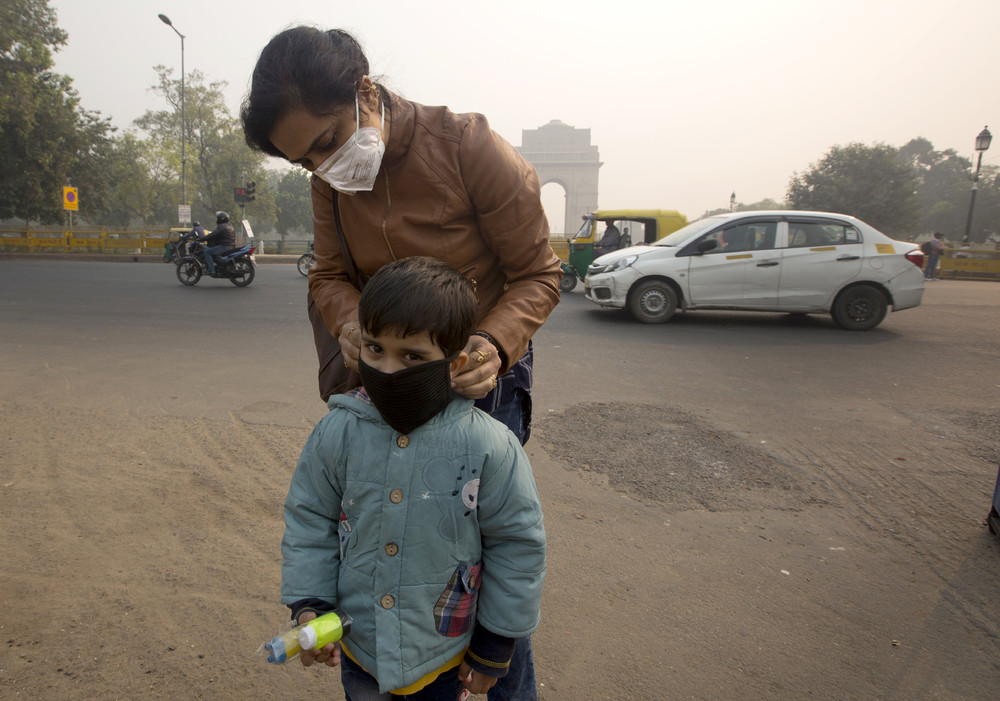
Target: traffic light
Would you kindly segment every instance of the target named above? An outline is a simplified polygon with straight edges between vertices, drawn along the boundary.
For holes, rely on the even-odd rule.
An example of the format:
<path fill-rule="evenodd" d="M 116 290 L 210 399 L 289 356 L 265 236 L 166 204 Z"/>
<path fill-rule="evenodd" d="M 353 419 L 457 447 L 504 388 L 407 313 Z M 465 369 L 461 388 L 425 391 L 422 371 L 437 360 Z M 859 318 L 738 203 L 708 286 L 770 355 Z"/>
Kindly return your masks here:
<path fill-rule="evenodd" d="M 255 193 L 255 181 L 251 181 L 246 188 L 245 192 L 246 200 L 247 202 L 256 200 Z"/>
<path fill-rule="evenodd" d="M 244 204 L 247 200 L 247 189 L 242 187 L 238 187 L 234 189 L 234 201 L 239 204 Z"/>

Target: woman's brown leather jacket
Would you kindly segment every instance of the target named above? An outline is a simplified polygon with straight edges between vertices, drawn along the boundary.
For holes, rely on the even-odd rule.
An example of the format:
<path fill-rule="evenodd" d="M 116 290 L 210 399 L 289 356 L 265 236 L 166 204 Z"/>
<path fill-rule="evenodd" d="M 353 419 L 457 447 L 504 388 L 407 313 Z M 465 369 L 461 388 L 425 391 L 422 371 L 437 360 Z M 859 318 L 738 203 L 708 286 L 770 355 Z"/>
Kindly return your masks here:
<path fill-rule="evenodd" d="M 547 220 L 542 207 L 537 172 L 512 146 L 491 130 L 484 115 L 453 113 L 445 107 L 429 107 L 401 99 L 386 91 L 389 141 L 373 191 L 338 196 L 342 224 L 350 253 L 363 275 L 370 276 L 388 261 L 413 256 L 429 256 L 445 261 L 474 282 L 479 299 L 479 330 L 486 332 L 506 355 L 502 373 L 526 351 L 528 342 L 559 301 L 560 262 L 550 246 Z M 331 186 L 313 176 L 312 193 L 316 264 L 309 277 L 309 287 L 326 324 L 335 337 L 350 318 L 355 317 L 360 293 L 349 280 L 334 225 Z"/>

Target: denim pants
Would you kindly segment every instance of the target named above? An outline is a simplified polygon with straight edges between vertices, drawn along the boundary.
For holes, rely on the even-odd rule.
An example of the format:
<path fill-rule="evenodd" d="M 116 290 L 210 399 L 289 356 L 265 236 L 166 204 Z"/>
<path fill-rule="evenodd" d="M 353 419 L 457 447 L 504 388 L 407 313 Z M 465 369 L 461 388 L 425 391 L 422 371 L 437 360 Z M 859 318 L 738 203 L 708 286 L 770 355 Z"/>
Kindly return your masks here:
<path fill-rule="evenodd" d="M 221 254 L 231 249 L 230 246 L 220 245 L 218 246 L 211 246 L 204 249 L 203 253 L 205 260 L 207 269 L 210 275 L 215 273 L 215 263 L 213 257 L 215 255 Z"/>
<path fill-rule="evenodd" d="M 458 701 L 463 688 L 459 680 L 457 669 L 448 670 L 427 686 L 415 693 L 403 696 L 393 695 L 389 693 L 379 693 L 378 681 L 342 652 L 341 663 L 341 680 L 344 688 L 346 701 L 390 701 L 396 699 L 404 699 L 408 701 Z"/>
<path fill-rule="evenodd" d="M 498 387 L 485 398 L 477 402 L 477 406 L 487 411 L 492 417 L 505 424 L 524 445 L 530 435 L 531 401 L 530 391 L 524 388 L 524 369 L 526 365 L 529 388 L 533 355 L 530 344 L 529 349 L 518 365 L 517 372 L 510 372 L 498 379 Z M 488 701 L 537 701 L 537 688 L 530 637 L 517 639 L 508 671 L 487 694 Z M 520 375 L 515 383 L 514 374 Z"/>
<path fill-rule="evenodd" d="M 932 253 L 928 257 L 927 263 L 926 263 L 924 275 L 925 279 L 932 279 L 935 277 L 940 258 L 940 256 Z"/>
<path fill-rule="evenodd" d="M 377 680 L 350 659 L 347 655 L 342 653 L 341 660 L 341 678 L 346 701 L 389 701 L 401 699 L 408 701 L 458 701 L 463 687 L 458 678 L 458 668 L 446 671 L 430 684 L 414 694 L 399 697 L 388 693 L 379 693 Z M 499 679 L 496 685 L 487 694 L 487 701 L 538 701 L 530 637 L 517 640 L 507 675 Z"/>

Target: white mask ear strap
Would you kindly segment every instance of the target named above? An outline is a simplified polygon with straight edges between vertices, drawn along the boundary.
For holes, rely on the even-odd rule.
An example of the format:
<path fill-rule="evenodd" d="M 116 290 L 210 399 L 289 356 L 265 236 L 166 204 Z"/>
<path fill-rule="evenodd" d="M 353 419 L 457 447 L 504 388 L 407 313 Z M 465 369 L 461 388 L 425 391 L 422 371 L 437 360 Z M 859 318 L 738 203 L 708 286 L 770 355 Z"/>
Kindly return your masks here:
<path fill-rule="evenodd" d="M 356 92 L 356 124 L 355 139 L 360 129 L 360 119 L 359 100 L 359 96 Z"/>
<path fill-rule="evenodd" d="M 360 89 L 356 93 L 356 121 L 357 129 L 360 130 L 360 120 L 359 97 Z M 379 101 L 381 109 L 380 114 L 380 131 L 384 131 L 384 102 Z M 373 85 L 363 91 L 367 92 L 372 91 L 376 93 L 376 99 L 377 97 L 377 91 L 374 85 Z"/>

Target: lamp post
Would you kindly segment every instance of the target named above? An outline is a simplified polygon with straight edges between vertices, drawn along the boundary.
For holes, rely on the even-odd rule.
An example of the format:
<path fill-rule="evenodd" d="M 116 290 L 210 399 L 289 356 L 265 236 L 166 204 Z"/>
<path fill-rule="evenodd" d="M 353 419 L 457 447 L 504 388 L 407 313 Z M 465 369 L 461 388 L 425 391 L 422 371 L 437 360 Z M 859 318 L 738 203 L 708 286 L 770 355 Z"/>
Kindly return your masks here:
<path fill-rule="evenodd" d="M 978 153 L 978 156 L 975 173 L 972 177 L 973 182 L 972 186 L 970 203 L 966 225 L 963 240 L 966 244 L 970 242 L 970 235 L 980 170 L 983 153 L 990 147 L 992 136 L 987 127 L 985 127 L 976 138 L 975 145 L 975 149 Z"/>
<path fill-rule="evenodd" d="M 181 38 L 181 87 L 180 91 L 181 111 L 181 134 L 182 156 L 182 203 L 187 205 L 186 192 L 186 156 L 185 152 L 186 132 L 184 109 L 185 65 L 184 67 L 184 42 L 185 36 L 178 31 L 172 24 L 171 20 L 164 14 L 157 15 L 161 21 L 170 27 Z"/>

